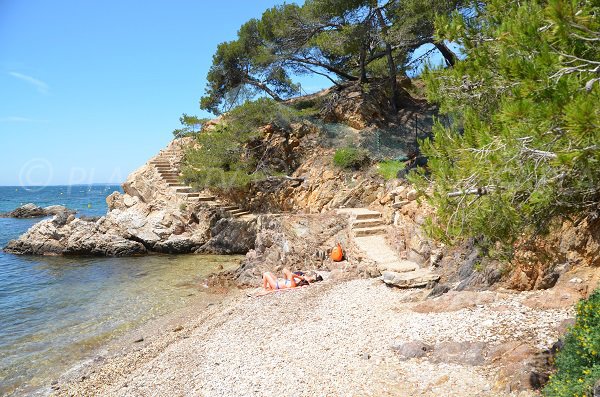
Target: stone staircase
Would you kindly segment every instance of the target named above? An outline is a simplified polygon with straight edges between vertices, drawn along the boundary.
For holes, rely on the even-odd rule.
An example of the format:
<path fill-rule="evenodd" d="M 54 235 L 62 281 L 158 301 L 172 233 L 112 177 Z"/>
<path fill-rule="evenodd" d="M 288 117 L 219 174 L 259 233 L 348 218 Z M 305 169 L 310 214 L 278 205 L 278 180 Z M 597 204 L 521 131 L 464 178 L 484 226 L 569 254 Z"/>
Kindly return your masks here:
<path fill-rule="evenodd" d="M 195 192 L 192 187 L 184 184 L 181 180 L 180 166 L 183 155 L 183 149 L 177 148 L 177 144 L 173 143 L 167 148 L 160 151 L 159 154 L 149 161 L 149 164 L 153 166 L 166 184 L 173 191 L 177 197 L 182 199 L 187 202 L 201 202 L 209 207 L 222 210 L 229 216 L 239 218 L 251 215 L 251 213 L 237 206 L 227 204 L 216 198 L 215 196 L 199 192 Z"/>
<path fill-rule="evenodd" d="M 376 264 L 378 270 L 382 275 L 382 279 L 386 284 L 406 288 L 426 286 L 429 282 L 439 280 L 439 275 L 433 273 L 428 269 L 419 267 L 418 263 L 402 259 L 398 255 L 387 243 L 385 239 L 386 227 L 380 212 L 369 210 L 365 208 L 348 208 L 338 210 L 338 213 L 350 215 L 353 238 L 358 248 L 370 259 Z"/>

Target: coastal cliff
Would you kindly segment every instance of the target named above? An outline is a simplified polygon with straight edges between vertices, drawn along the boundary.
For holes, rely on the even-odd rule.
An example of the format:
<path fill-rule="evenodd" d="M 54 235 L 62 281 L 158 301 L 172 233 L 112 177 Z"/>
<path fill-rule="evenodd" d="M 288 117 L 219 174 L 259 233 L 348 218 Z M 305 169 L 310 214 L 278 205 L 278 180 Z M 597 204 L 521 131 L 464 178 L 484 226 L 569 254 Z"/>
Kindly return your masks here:
<path fill-rule="evenodd" d="M 217 208 L 208 207 L 200 201 L 195 201 L 171 187 L 160 173 L 160 169 L 151 163 L 158 158 L 167 158 L 175 164 L 181 160 L 183 141 L 175 140 L 157 156 L 132 173 L 123 184 L 124 194 L 116 192 L 107 197 L 108 213 L 98 219 L 83 219 L 67 213 L 62 213 L 36 224 L 16 240 L 10 241 L 4 250 L 16 254 L 51 255 L 83 255 L 124 256 L 145 254 L 154 252 L 165 253 L 190 253 L 197 252 L 234 254 L 245 253 L 253 247 L 253 240 L 255 220 L 229 217 Z"/>

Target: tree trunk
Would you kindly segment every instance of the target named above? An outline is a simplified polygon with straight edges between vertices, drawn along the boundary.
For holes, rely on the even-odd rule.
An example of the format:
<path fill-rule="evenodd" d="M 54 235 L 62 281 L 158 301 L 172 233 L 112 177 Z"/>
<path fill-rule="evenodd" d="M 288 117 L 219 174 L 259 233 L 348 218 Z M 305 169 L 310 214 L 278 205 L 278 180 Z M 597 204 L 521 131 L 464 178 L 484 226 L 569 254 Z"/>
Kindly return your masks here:
<path fill-rule="evenodd" d="M 254 86 L 261 89 L 262 90 L 272 97 L 275 101 L 280 102 L 284 100 L 272 90 L 265 84 L 257 80 L 251 78 L 247 78 L 243 81 L 246 83 Z"/>
<path fill-rule="evenodd" d="M 392 107 L 395 113 L 398 109 L 399 96 L 399 92 L 397 83 L 396 78 L 396 65 L 394 60 L 392 51 L 392 47 L 389 42 L 385 41 L 385 50 L 387 59 L 389 76 L 389 82 L 392 93 Z M 388 28 L 383 17 L 382 11 L 379 7 L 376 12 L 383 34 L 387 33 Z"/>
<path fill-rule="evenodd" d="M 301 58 L 294 57 L 289 59 L 292 61 L 297 62 L 301 64 L 306 64 L 320 67 L 341 77 L 347 80 L 351 81 L 355 81 L 359 80 L 359 78 L 336 68 L 330 65 L 317 61 L 311 59 Z"/>
<path fill-rule="evenodd" d="M 457 58 L 455 54 L 447 47 L 445 43 L 441 42 L 434 42 L 435 47 L 438 49 L 444 58 L 447 65 L 447 66 L 452 67 L 454 66 L 457 60 Z"/>
<path fill-rule="evenodd" d="M 366 68 L 366 49 L 364 43 L 361 47 L 360 54 L 359 62 L 360 70 L 360 83 L 366 83 L 367 81 Z"/>

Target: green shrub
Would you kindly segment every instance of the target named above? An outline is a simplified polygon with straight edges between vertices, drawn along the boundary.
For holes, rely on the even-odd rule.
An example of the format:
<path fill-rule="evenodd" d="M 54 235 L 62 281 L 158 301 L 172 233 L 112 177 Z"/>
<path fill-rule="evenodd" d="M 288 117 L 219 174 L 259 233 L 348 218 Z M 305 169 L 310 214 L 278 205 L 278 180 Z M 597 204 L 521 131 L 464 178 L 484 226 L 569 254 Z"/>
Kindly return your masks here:
<path fill-rule="evenodd" d="M 556 362 L 557 372 L 552 375 L 542 394 L 547 397 L 579 396 L 592 397 L 594 384 L 600 379 L 600 289 L 597 289 L 589 298 L 578 303 L 576 321 L 565 337 L 563 349 L 556 355 Z"/>
<path fill-rule="evenodd" d="M 224 116 L 223 120 L 214 130 L 203 132 L 197 135 L 197 146 L 189 149 L 186 153 L 182 169 L 185 181 L 197 188 L 214 188 L 221 189 L 242 188 L 252 182 L 262 180 L 269 176 L 277 175 L 281 172 L 282 162 L 278 162 L 270 155 L 268 143 L 264 142 L 264 135 L 261 131 L 261 127 L 270 125 L 273 134 L 285 137 L 291 130 L 291 124 L 299 118 L 297 111 L 269 99 L 262 98 L 255 101 L 246 103 L 232 110 Z M 286 159 L 281 159 L 287 165 Z M 292 171 L 286 168 L 285 172 Z"/>
<path fill-rule="evenodd" d="M 400 161 L 394 160 L 385 160 L 377 164 L 379 165 L 377 167 L 379 173 L 384 179 L 388 180 L 393 179 L 397 177 L 398 171 L 404 169 L 405 163 Z"/>
<path fill-rule="evenodd" d="M 363 149 L 359 149 L 350 147 L 342 148 L 336 150 L 333 160 L 335 166 L 346 169 L 358 170 L 369 162 L 369 156 L 367 151 Z"/>

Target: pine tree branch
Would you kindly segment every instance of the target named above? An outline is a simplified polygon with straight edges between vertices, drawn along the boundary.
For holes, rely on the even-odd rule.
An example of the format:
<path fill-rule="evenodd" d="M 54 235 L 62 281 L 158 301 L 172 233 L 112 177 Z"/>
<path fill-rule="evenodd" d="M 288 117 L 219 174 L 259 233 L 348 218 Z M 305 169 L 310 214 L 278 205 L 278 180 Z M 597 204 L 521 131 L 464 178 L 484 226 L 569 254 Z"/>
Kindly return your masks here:
<path fill-rule="evenodd" d="M 489 194 L 496 190 L 502 190 L 497 186 L 491 185 L 487 186 L 469 189 L 446 193 L 448 198 L 458 197 L 462 197 L 468 195 L 476 195 L 481 196 Z"/>

